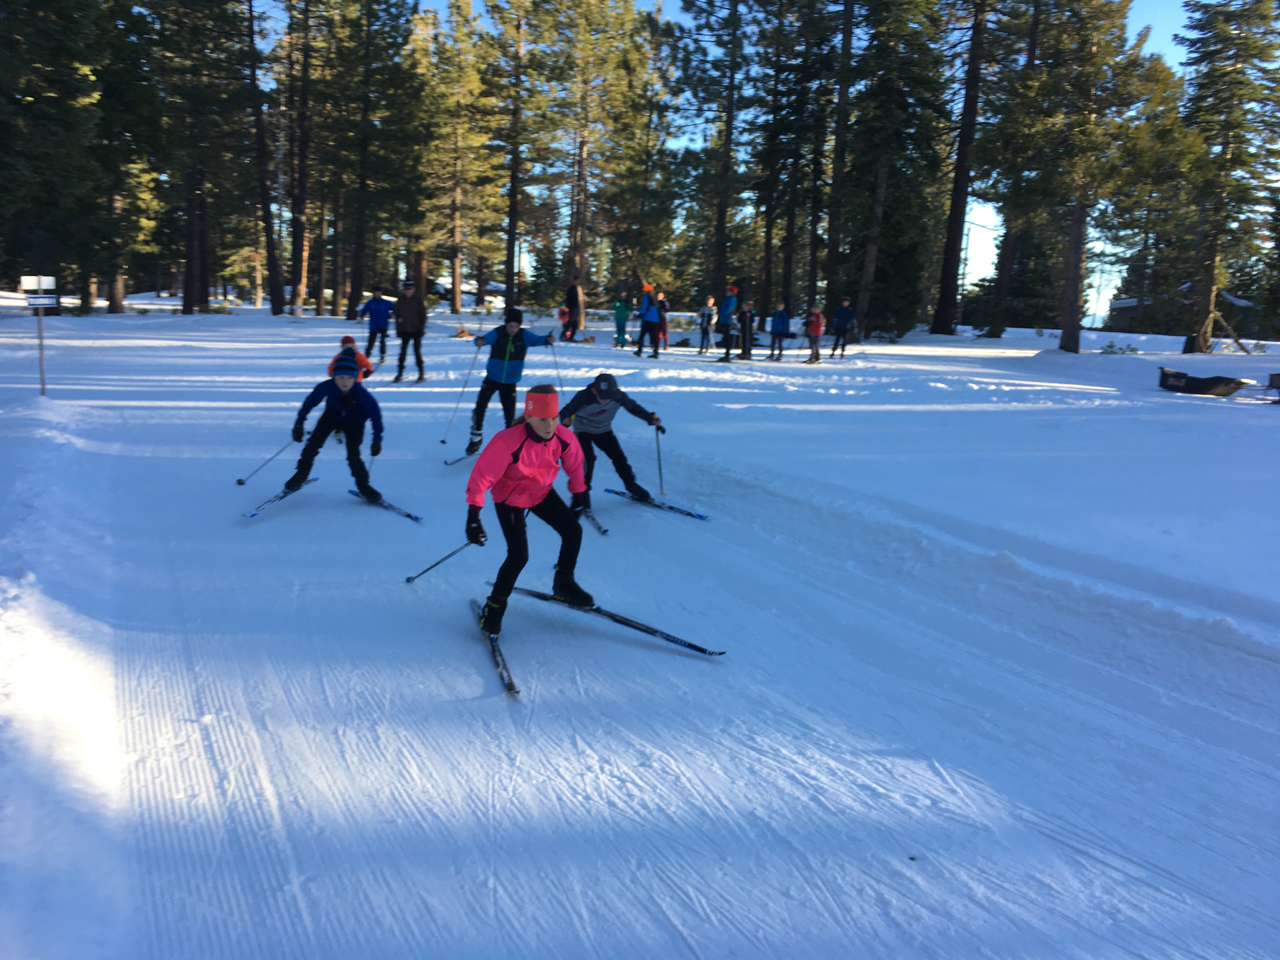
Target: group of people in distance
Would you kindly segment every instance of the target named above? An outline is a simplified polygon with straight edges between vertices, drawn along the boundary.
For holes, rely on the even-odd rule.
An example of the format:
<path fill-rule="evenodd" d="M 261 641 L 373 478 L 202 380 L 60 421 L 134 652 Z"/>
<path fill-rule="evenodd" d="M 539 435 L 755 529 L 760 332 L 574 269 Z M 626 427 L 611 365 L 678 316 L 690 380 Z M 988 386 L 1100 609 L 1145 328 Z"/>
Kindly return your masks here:
<path fill-rule="evenodd" d="M 397 374 L 393 382 L 403 381 L 408 349 L 412 344 L 418 372 L 417 383 L 425 379 L 421 343 L 427 324 L 426 304 L 418 294 L 414 280 L 404 280 L 399 298 L 389 302 L 383 295 L 383 287 L 374 284 L 371 297 L 359 310 L 359 317 L 369 319 L 369 335 L 365 354 L 371 357 L 376 342 L 380 342 L 380 366 L 386 357 L 386 341 L 390 318 L 394 316 L 397 335 L 401 341 Z"/>
<path fill-rule="evenodd" d="M 477 349 L 491 348 L 474 413 L 468 454 L 479 453 L 466 487 L 468 542 L 482 546 L 488 541 L 480 515 L 487 494 L 491 495 L 508 551 L 481 612 L 481 628 L 494 635 L 500 631 L 510 593 L 528 560 L 526 514 L 534 513 L 562 537 L 553 583 L 553 595 L 567 604 L 588 608 L 595 604 L 592 596 L 576 583 L 575 574 L 582 536 L 579 517 L 591 508 L 590 491 L 598 450 L 608 456 L 629 495 L 643 501 L 651 496 L 639 483 L 611 426 L 621 408 L 665 433 L 660 419 L 621 391 L 614 376 L 603 372 L 562 407 L 552 384 L 535 385 L 526 392 L 523 415 L 515 417 L 515 393 L 528 347 L 552 344 L 553 334 L 539 334 L 523 329 L 523 312 L 513 307 L 506 310 L 503 324 L 474 340 Z M 372 458 L 382 452 L 383 422 L 379 404 L 360 382 L 372 366 L 351 337 L 343 337 L 339 354 L 329 363 L 330 378 L 317 384 L 300 407 L 291 432 L 294 442 L 302 442 L 309 413 L 323 402 L 324 408 L 284 489 L 295 492 L 307 481 L 315 459 L 326 440 L 337 431 L 345 440 L 348 463 L 360 494 L 374 504 L 382 500 L 359 453 L 366 423 L 373 423 Z M 495 392 L 500 397 L 506 426 L 481 449 L 485 412 Z M 568 477 L 571 504 L 567 506 L 552 486 L 562 468 Z"/>

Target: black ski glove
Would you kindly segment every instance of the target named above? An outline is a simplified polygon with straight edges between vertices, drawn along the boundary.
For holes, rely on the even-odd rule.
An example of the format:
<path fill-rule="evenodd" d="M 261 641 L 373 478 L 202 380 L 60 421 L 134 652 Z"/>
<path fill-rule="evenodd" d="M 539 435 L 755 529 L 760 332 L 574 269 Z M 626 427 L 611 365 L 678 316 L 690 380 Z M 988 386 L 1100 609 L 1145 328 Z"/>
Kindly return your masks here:
<path fill-rule="evenodd" d="M 466 528 L 466 535 L 469 543 L 476 545 L 484 546 L 488 539 L 480 519 L 480 508 L 473 505 L 469 507 Z"/>
<path fill-rule="evenodd" d="M 292 438 L 293 442 L 302 442 L 304 437 L 304 426 L 300 423 L 295 423 L 292 432 Z"/>
<path fill-rule="evenodd" d="M 579 493 L 574 493 L 572 499 L 571 508 L 575 518 L 579 518 L 585 512 L 591 509 L 590 497 L 588 491 L 584 491 Z"/>
<path fill-rule="evenodd" d="M 665 435 L 666 431 L 666 428 L 657 422 L 651 421 L 651 425 L 653 425 L 660 433 Z"/>
<path fill-rule="evenodd" d="M 382 447 L 381 441 L 377 439 L 372 440 L 370 452 L 371 457 L 376 457 L 380 454 Z"/>

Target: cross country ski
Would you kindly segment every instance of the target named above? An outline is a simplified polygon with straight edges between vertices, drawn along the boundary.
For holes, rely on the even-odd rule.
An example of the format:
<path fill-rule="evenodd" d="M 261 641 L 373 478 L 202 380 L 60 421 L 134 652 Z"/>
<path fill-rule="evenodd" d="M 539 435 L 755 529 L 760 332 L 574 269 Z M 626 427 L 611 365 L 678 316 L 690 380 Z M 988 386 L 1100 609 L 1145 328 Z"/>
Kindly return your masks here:
<path fill-rule="evenodd" d="M 297 490 L 285 489 L 262 503 L 251 512 L 243 515 L 247 518 L 253 518 L 259 515 L 263 508 L 271 504 L 276 503 L 288 497 L 297 492 Z M 316 482 L 317 478 L 311 478 L 303 482 L 302 486 Z"/>
<path fill-rule="evenodd" d="M 477 624 L 490 646 L 490 651 L 500 678 L 509 694 L 513 696 L 518 695 L 519 691 L 514 682 L 498 642 L 498 634 L 485 631 L 482 622 L 482 613 L 479 601 L 471 599 L 470 604 L 473 615 Z"/>
<path fill-rule="evenodd" d="M 605 491 L 648 506 L 665 510 L 701 520 L 710 520 L 709 516 L 698 513 L 668 504 L 658 502 L 651 499 L 642 499 L 627 492 L 606 488 Z"/>
<path fill-rule="evenodd" d="M 370 500 L 361 494 L 356 490 L 348 490 L 349 493 L 359 499 L 371 505 L 380 507 L 389 511 L 417 522 L 421 522 L 423 518 L 410 512 L 387 501 L 382 499 L 376 501 Z"/>

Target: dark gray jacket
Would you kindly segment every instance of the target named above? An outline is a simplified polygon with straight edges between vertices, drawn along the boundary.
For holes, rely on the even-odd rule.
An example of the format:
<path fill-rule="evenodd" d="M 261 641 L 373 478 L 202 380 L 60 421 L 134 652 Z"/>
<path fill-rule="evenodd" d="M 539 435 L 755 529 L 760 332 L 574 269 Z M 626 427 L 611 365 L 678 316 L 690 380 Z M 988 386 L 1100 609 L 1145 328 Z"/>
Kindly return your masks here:
<path fill-rule="evenodd" d="M 612 431 L 612 421 L 619 410 L 623 408 L 637 417 L 650 423 L 654 415 L 642 407 L 619 389 L 611 402 L 606 405 L 598 402 L 594 393 L 589 387 L 580 391 L 561 409 L 559 414 L 561 422 L 567 425 L 571 419 L 574 432 L 596 435 Z"/>

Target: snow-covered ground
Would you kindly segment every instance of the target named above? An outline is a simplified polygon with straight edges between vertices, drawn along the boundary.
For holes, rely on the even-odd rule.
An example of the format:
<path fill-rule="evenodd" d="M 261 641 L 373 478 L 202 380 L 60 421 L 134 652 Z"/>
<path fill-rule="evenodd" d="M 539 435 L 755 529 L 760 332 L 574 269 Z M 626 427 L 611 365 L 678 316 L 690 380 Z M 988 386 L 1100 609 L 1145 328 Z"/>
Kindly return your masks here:
<path fill-rule="evenodd" d="M 428 383 L 390 387 L 390 366 L 371 381 L 388 425 L 372 481 L 391 500 L 426 516 L 421 526 L 357 501 L 336 444 L 321 454 L 314 484 L 250 522 L 242 517 L 290 474 L 295 447 L 240 487 L 234 483 L 287 440 L 295 409 L 354 323 L 239 315 L 48 318 L 48 399 L 38 398 L 33 318 L 0 317 L 0 516 L 0 956 L 8 960 L 371 958 L 1272 958 L 1280 956 L 1280 588 L 1275 575 L 1279 410 L 1248 391 L 1227 400 L 1173 395 L 1156 388 L 1158 366 L 1265 380 L 1280 358 L 1150 353 L 1176 347 L 1148 337 L 1137 355 L 1060 354 L 1052 337 L 930 338 L 851 348 L 843 362 L 715 365 L 677 349 L 654 361 L 598 343 L 533 351 L 524 380 L 578 388 L 605 369 L 670 428 L 661 441 L 667 500 L 711 514 L 705 524 L 603 494 L 617 479 L 602 460 L 593 499 L 608 536 L 586 529 L 578 580 L 604 605 L 729 654 L 710 660 L 580 613 L 513 598 L 502 640 L 522 697 L 507 699 L 466 608 L 501 562 L 501 535 L 488 507 L 489 547 L 467 550 L 410 587 L 404 579 L 463 542 L 465 465 L 442 465 L 462 451 L 476 375 L 442 447 L 475 348 L 448 335 L 476 318 L 436 318 L 426 342 Z M 653 431 L 622 413 L 617 430 L 644 485 L 658 491 Z M 525 586 L 549 587 L 554 535 L 533 520 Z M 1088 334 L 1089 347 L 1134 338 Z"/>

